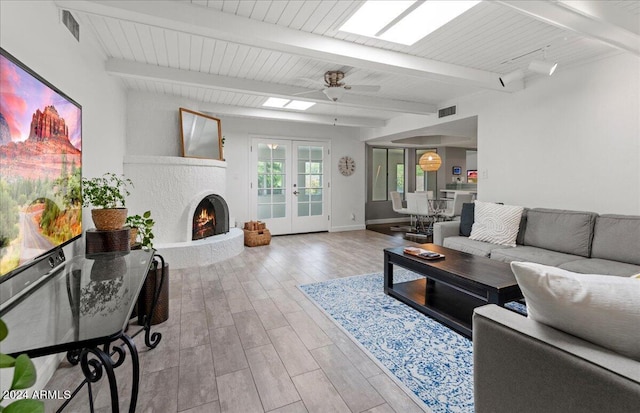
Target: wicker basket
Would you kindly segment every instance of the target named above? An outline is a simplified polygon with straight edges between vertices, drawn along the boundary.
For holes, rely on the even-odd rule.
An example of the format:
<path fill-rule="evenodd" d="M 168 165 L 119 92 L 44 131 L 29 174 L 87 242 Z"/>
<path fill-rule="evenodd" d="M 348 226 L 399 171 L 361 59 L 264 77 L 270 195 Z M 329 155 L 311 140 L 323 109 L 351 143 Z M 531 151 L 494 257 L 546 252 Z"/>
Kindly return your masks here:
<path fill-rule="evenodd" d="M 127 208 L 109 208 L 107 209 L 92 209 L 91 212 L 92 219 L 95 225 L 96 229 L 105 231 L 110 230 L 118 230 L 123 228 L 127 217 Z"/>
<path fill-rule="evenodd" d="M 258 246 L 269 245 L 271 240 L 271 235 L 269 229 L 255 230 L 250 230 L 244 229 L 244 245 L 246 246 L 253 247 Z"/>

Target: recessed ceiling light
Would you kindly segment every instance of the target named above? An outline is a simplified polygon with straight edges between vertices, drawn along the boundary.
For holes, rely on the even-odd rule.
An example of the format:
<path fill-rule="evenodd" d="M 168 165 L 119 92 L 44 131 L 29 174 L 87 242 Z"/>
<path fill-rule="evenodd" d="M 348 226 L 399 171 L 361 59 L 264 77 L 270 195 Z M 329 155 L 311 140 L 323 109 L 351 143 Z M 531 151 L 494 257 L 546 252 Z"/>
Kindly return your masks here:
<path fill-rule="evenodd" d="M 283 108 L 286 104 L 290 102 L 290 100 L 288 99 L 284 99 L 280 98 L 270 97 L 264 102 L 262 106 L 273 107 L 279 108 Z"/>
<path fill-rule="evenodd" d="M 402 44 L 411 45 L 444 25 L 480 2 L 481 1 L 453 1 L 427 0 L 414 8 L 415 1 L 373 1 L 369 0 L 342 26 L 340 30 Z M 385 3 L 397 4 L 394 8 Z M 405 16 L 400 16 L 411 8 Z M 364 15 L 359 15 L 362 10 Z M 388 27 L 391 22 L 395 22 Z"/>
<path fill-rule="evenodd" d="M 292 100 L 290 103 L 285 106 L 286 109 L 305 110 L 315 105 L 315 102 Z"/>

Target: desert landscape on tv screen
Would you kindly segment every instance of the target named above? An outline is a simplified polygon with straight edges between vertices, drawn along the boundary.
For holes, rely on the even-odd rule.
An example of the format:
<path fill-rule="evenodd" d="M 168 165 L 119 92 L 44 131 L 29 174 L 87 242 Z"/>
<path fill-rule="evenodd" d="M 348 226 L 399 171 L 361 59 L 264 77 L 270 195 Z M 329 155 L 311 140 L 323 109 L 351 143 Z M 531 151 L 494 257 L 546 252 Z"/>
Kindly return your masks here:
<path fill-rule="evenodd" d="M 72 239 L 82 233 L 81 220 L 81 109 L 2 54 L 0 60 L 0 266 L 0 277 L 49 250 Z"/>

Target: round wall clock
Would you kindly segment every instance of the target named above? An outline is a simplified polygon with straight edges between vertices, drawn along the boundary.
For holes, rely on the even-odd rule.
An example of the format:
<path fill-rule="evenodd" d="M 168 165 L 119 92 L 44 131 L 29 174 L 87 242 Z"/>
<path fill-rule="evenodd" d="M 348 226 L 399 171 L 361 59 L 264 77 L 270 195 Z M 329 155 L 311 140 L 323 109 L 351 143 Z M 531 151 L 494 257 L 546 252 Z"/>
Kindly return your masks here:
<path fill-rule="evenodd" d="M 338 163 L 338 168 L 341 174 L 345 176 L 349 176 L 353 174 L 355 171 L 355 162 L 351 157 L 347 156 L 342 156 L 344 157 L 341 157 Z"/>

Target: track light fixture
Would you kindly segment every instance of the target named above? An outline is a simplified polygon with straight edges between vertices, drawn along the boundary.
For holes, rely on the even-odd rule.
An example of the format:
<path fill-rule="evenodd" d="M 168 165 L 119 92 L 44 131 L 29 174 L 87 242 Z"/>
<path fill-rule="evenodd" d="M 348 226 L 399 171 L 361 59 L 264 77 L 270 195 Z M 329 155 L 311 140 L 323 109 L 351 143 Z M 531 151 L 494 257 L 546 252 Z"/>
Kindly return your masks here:
<path fill-rule="evenodd" d="M 506 87 L 506 85 L 514 81 L 524 78 L 524 72 L 521 68 L 511 72 L 499 78 L 500 82 L 503 87 Z"/>
<path fill-rule="evenodd" d="M 550 76 L 553 74 L 557 67 L 557 63 L 553 62 L 549 62 L 545 60 L 536 60 L 531 61 L 528 68 L 532 71 L 538 73 Z"/>

